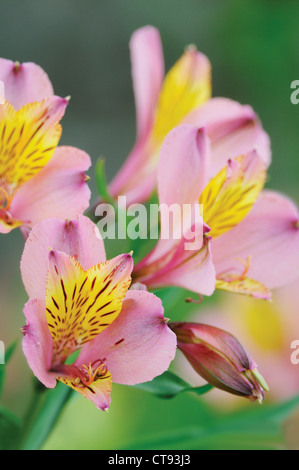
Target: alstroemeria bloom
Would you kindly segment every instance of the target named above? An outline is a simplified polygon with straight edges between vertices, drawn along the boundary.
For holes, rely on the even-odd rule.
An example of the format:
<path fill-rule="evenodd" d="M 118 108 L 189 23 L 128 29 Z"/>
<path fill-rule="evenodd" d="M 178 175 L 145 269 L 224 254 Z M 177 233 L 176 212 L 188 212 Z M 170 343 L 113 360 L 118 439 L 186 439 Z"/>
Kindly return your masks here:
<path fill-rule="evenodd" d="M 164 62 L 160 34 L 154 27 L 146 26 L 136 31 L 130 41 L 133 85 L 136 105 L 137 123 L 137 137 L 135 146 L 123 166 L 110 185 L 110 191 L 113 196 L 126 195 L 128 204 L 147 200 L 156 185 L 156 175 L 161 144 L 170 130 L 184 122 L 206 128 L 211 142 L 212 156 L 215 166 L 220 170 L 227 160 L 254 149 L 258 150 L 266 164 L 270 163 L 271 155 L 269 139 L 262 127 L 257 116 L 250 106 L 246 106 L 225 98 L 211 98 L 211 66 L 209 60 L 193 46 L 188 47 L 183 55 L 164 77 Z"/>
<path fill-rule="evenodd" d="M 231 160 L 212 178 L 208 176 L 214 172 L 210 152 L 209 141 L 204 130 L 199 130 L 191 125 L 182 125 L 171 131 L 162 145 L 158 169 L 158 187 L 159 203 L 167 206 L 178 205 L 183 213 L 184 205 L 201 204 L 203 209 L 204 233 L 202 248 L 194 251 L 184 249 L 185 243 L 184 236 L 179 240 L 159 240 L 155 248 L 134 268 L 133 279 L 153 288 L 174 285 L 181 286 L 201 294 L 210 295 L 215 287 L 220 289 L 267 299 L 271 296 L 270 289 L 278 287 L 289 282 L 299 274 L 299 215 L 296 206 L 284 196 L 268 191 L 262 191 L 266 176 L 266 165 L 257 152 L 253 151 Z M 161 212 L 161 232 L 167 222 Z"/>
<path fill-rule="evenodd" d="M 45 72 L 35 64 L 29 63 L 20 64 L 0 58 L 0 80 L 2 84 L 0 92 L 0 233 L 9 233 L 12 229 L 24 225 L 31 228 L 34 224 L 48 217 L 75 218 L 89 206 L 90 192 L 86 182 L 87 178 L 84 172 L 91 166 L 90 158 L 84 151 L 71 147 L 57 147 L 61 134 L 61 127 L 59 123 L 63 116 L 69 99 L 54 96 L 52 86 Z"/>
<path fill-rule="evenodd" d="M 94 224 L 83 215 L 76 221 L 64 221 L 57 219 L 49 219 L 35 225 L 26 242 L 21 264 L 22 277 L 30 299 L 24 309 L 27 323 L 24 329 L 23 350 L 30 366 L 36 377 L 48 388 L 53 388 L 59 380 L 89 399 L 100 409 L 107 410 L 110 405 L 110 395 L 113 382 L 130 385 L 148 381 L 167 370 L 176 353 L 176 337 L 166 324 L 160 299 L 145 291 L 128 290 L 130 286 L 133 261 L 130 254 L 124 254 L 105 262 L 104 245 Z M 70 364 L 70 356 L 80 349 L 79 356 Z"/>
<path fill-rule="evenodd" d="M 171 323 L 170 326 L 177 336 L 178 346 L 194 369 L 199 375 L 215 387 L 228 392 L 234 395 L 246 397 L 252 401 L 258 400 L 261 404 L 264 398 L 264 390 L 268 391 L 268 387 L 265 381 L 258 371 L 256 364 L 237 339 L 229 333 L 225 331 L 215 327 L 199 323 L 191 323 L 183 322 L 181 323 Z"/>

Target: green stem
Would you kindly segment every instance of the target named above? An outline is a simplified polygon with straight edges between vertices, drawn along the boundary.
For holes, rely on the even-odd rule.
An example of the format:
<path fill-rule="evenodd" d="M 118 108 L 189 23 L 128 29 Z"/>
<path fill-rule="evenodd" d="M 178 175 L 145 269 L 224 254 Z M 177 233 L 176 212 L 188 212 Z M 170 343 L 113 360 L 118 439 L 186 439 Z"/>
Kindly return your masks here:
<path fill-rule="evenodd" d="M 25 418 L 20 448 L 23 450 L 39 450 L 47 439 L 56 423 L 65 405 L 71 396 L 72 390 L 63 384 L 58 384 L 55 389 L 51 390 L 41 389 L 36 387 L 34 395 Z"/>

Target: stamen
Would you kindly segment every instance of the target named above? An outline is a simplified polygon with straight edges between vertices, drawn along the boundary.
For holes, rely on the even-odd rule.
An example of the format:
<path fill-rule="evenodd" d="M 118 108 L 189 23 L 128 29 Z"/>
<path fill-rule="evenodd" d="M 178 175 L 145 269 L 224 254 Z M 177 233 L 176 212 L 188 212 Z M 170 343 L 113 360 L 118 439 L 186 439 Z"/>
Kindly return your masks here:
<path fill-rule="evenodd" d="M 240 258 L 236 258 L 236 260 L 240 262 L 240 263 L 244 265 L 244 270 L 236 280 L 244 280 L 249 270 L 251 261 L 251 256 L 248 256 L 244 262 L 244 260 Z"/>
<path fill-rule="evenodd" d="M 242 264 L 243 264 L 244 268 L 243 272 L 240 274 L 229 273 L 225 273 L 218 275 L 217 279 L 227 282 L 242 281 L 245 279 L 250 267 L 251 261 L 251 256 L 249 256 L 244 260 L 240 258 L 234 258 L 238 261 Z"/>
<path fill-rule="evenodd" d="M 1 196 L 1 192 L 4 197 L 4 202 L 2 202 L 2 206 L 5 210 L 9 210 L 12 198 L 8 195 L 7 191 L 2 187 L 0 187 L 0 194 Z"/>
<path fill-rule="evenodd" d="M 14 220 L 11 215 L 6 209 L 1 209 L 0 207 L 0 220 L 1 220 L 7 225 L 13 226 Z"/>
<path fill-rule="evenodd" d="M 88 387 L 89 386 L 97 379 L 103 377 L 107 374 L 108 370 L 106 365 L 105 364 L 104 360 L 97 360 L 92 363 L 90 362 L 88 366 L 84 365 L 82 365 L 81 371 L 78 367 L 78 376 L 76 379 L 76 385 L 80 387 L 84 386 Z M 95 364 L 96 364 L 99 363 L 99 365 L 94 369 Z M 80 382 L 78 380 L 79 378 Z M 82 385 L 80 383 L 81 381 Z"/>
<path fill-rule="evenodd" d="M 186 298 L 185 301 L 185 302 L 189 303 L 200 304 L 203 302 L 203 296 L 200 294 L 198 294 L 199 299 L 197 300 L 190 297 Z"/>

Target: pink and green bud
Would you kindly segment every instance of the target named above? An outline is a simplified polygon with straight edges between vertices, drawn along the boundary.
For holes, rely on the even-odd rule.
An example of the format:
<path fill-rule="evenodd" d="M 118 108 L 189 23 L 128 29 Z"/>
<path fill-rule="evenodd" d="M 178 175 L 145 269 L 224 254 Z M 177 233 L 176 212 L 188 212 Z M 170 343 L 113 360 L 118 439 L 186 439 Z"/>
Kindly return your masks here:
<path fill-rule="evenodd" d="M 204 324 L 180 322 L 182 323 L 170 323 L 169 325 L 176 335 L 178 343 L 178 347 L 183 353 L 196 372 L 209 383 L 215 387 L 235 395 L 246 397 L 253 402 L 258 400 L 261 404 L 265 396 L 264 392 L 269 390 L 265 381 L 257 369 L 257 365 L 235 337 L 223 330 Z"/>

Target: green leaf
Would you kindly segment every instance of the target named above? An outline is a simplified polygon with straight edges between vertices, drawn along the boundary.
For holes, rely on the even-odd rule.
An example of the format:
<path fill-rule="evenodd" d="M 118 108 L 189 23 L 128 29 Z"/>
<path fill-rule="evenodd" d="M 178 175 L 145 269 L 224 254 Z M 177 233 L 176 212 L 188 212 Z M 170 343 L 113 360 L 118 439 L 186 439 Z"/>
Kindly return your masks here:
<path fill-rule="evenodd" d="M 201 311 L 204 311 L 204 308 L 217 301 L 219 297 L 219 292 L 215 292 L 212 297 L 204 297 L 201 300 L 198 295 L 188 290 L 178 287 L 172 286 L 153 290 L 152 292 L 161 299 L 164 309 L 164 315 L 174 321 L 182 321 L 189 318 L 195 312 L 199 315 Z M 194 302 L 186 300 L 192 298 Z"/>
<path fill-rule="evenodd" d="M 116 206 L 115 201 L 111 195 L 110 196 L 109 191 L 107 185 L 105 173 L 105 162 L 103 158 L 99 158 L 97 162 L 95 168 L 96 183 L 97 187 L 98 193 L 103 200 L 103 201 L 113 205 L 114 208 Z"/>
<path fill-rule="evenodd" d="M 0 406 L 0 450 L 16 450 L 18 447 L 18 441 L 20 436 L 20 432 L 21 424 L 19 419 L 12 413 L 6 409 Z"/>
<path fill-rule="evenodd" d="M 167 433 L 159 433 L 148 437 L 148 439 L 132 443 L 124 447 L 125 450 L 148 450 L 146 449 L 163 450 L 234 450 L 275 450 L 283 447 L 281 434 L 262 425 L 253 430 L 242 429 L 240 430 L 224 431 L 216 426 L 209 428 L 191 427 L 175 430 L 168 430 Z"/>
<path fill-rule="evenodd" d="M 156 395 L 161 398 L 172 398 L 182 392 L 191 392 L 195 393 L 199 396 L 204 394 L 208 392 L 214 388 L 209 384 L 199 387 L 193 387 L 182 379 L 171 372 L 167 370 L 165 373 L 157 377 L 150 382 L 148 382 L 136 385 L 135 387 L 152 393 Z"/>
<path fill-rule="evenodd" d="M 157 450 L 161 449 L 202 450 L 273 450 L 286 448 L 282 427 L 287 418 L 299 407 L 299 396 L 285 402 L 272 405 L 253 405 L 242 412 L 238 411 L 234 413 L 220 413 L 214 416 L 210 416 L 205 425 L 197 426 L 193 426 L 181 429 L 170 429 L 154 435 L 150 435 L 146 438 L 138 442 L 130 443 L 122 448 L 127 450 L 131 449 L 140 450 L 153 449 Z"/>
<path fill-rule="evenodd" d="M 0 398 L 2 395 L 5 383 L 6 373 L 6 367 L 10 360 L 15 350 L 18 343 L 18 340 L 15 340 L 9 347 L 6 351 L 5 354 L 5 364 L 1 364 L 0 367 Z"/>

